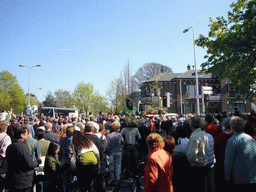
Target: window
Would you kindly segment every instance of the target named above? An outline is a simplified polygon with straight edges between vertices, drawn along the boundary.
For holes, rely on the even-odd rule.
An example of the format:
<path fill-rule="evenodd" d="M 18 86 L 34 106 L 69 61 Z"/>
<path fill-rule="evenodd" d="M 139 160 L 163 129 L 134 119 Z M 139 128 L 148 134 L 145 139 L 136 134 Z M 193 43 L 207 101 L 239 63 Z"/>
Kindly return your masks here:
<path fill-rule="evenodd" d="M 232 83 L 230 82 L 226 85 L 228 85 L 228 97 L 235 97 L 235 90 L 232 86 Z"/>
<path fill-rule="evenodd" d="M 192 97 L 193 99 L 196 94 L 194 93 L 196 93 L 195 89 L 195 85 L 186 85 L 186 98 L 191 99 Z"/>

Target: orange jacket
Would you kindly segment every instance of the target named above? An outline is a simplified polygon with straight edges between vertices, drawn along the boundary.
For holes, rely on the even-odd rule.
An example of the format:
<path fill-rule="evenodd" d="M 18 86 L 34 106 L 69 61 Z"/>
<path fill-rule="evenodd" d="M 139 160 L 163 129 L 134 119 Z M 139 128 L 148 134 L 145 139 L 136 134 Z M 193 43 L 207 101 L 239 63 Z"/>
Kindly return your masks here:
<path fill-rule="evenodd" d="M 173 169 L 172 158 L 170 154 L 161 148 L 158 148 L 152 151 L 151 151 L 147 159 L 144 170 L 144 187 L 143 192 L 173 192 L 173 183 L 172 185 Z"/>

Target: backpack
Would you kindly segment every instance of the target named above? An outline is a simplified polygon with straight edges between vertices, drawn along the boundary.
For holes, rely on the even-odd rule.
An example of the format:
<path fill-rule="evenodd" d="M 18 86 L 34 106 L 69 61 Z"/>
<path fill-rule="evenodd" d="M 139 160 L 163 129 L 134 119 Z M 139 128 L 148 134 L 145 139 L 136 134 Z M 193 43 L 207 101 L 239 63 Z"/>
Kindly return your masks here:
<path fill-rule="evenodd" d="M 78 160 L 79 164 L 84 165 L 97 165 L 98 161 L 96 155 L 95 156 L 94 152 L 90 151 L 85 153 L 84 153 L 78 156 Z"/>

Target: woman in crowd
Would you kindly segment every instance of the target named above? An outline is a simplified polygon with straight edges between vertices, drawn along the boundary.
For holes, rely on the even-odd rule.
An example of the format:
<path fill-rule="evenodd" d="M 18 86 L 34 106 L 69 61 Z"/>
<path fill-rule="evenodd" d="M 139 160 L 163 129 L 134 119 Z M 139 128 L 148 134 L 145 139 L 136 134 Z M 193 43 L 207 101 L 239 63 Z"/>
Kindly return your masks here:
<path fill-rule="evenodd" d="M 151 133 L 147 138 L 147 143 L 150 152 L 148 158 L 147 158 L 144 170 L 144 187 L 143 191 L 148 192 L 146 191 L 159 192 L 157 191 L 166 192 L 173 192 L 173 186 L 172 182 L 173 172 L 173 164 L 171 155 L 165 150 L 163 149 L 164 145 L 164 141 L 163 139 L 159 134 L 155 133 Z"/>
<path fill-rule="evenodd" d="M 92 182 L 96 175 L 97 175 L 100 158 L 99 156 L 99 152 L 96 146 L 91 139 L 90 139 L 82 133 L 79 131 L 75 131 L 74 133 L 72 142 L 74 146 L 76 152 L 77 160 L 76 159 L 77 165 L 76 169 L 77 177 L 77 183 L 80 190 L 81 191 L 92 191 Z"/>
<path fill-rule="evenodd" d="M 169 152 L 172 157 L 173 163 L 173 173 L 174 171 L 172 182 L 173 180 L 173 187 L 175 192 L 178 192 L 189 191 L 189 185 L 184 185 L 184 181 L 188 181 L 188 175 L 187 173 L 190 167 L 190 165 L 185 154 L 186 153 L 176 151 L 175 144 L 175 140 L 172 136 L 168 135 L 169 136 L 164 137 L 164 143 L 165 141 L 164 150 L 165 150 Z"/>
<path fill-rule="evenodd" d="M 121 171 L 122 151 L 122 145 L 124 142 L 124 140 L 120 133 L 116 132 L 117 131 L 117 127 L 115 124 L 111 124 L 109 128 L 110 132 L 106 137 L 107 139 L 108 145 L 109 149 L 108 147 L 109 156 L 112 157 L 113 157 L 113 162 L 110 163 L 110 169 L 113 170 L 114 170 L 115 176 L 115 178 L 113 175 L 111 179 L 114 181 L 114 178 L 117 183 L 120 179 Z"/>
<path fill-rule="evenodd" d="M 59 184 L 58 169 L 57 155 L 58 155 L 60 147 L 58 143 L 54 142 L 51 142 L 48 149 L 46 158 L 45 159 L 44 172 L 45 176 L 44 189 L 46 191 L 53 191 L 57 189 L 57 185 Z"/>
<path fill-rule="evenodd" d="M 0 122 L 0 191 L 4 190 L 3 189 L 4 181 L 4 177 L 3 179 L 2 175 L 6 174 L 7 170 L 7 163 L 6 158 L 5 160 L 6 155 L 5 153 L 7 148 L 11 143 L 11 139 L 9 135 L 7 135 L 6 130 L 7 132 L 7 127 L 6 123 Z"/>

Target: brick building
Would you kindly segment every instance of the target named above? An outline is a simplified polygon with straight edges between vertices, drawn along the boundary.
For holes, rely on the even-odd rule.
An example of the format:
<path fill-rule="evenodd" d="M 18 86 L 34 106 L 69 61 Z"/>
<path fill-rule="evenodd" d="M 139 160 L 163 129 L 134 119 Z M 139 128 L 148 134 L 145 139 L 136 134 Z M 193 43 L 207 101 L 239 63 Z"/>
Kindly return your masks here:
<path fill-rule="evenodd" d="M 166 112 L 171 113 L 184 113 L 184 114 L 197 112 L 195 95 L 196 91 L 195 80 L 195 70 L 188 65 L 187 70 L 183 73 L 167 73 L 162 70 L 160 74 L 144 82 L 142 86 L 140 87 L 141 91 L 141 101 L 146 107 L 149 106 L 152 101 L 163 98 L 164 96 L 168 96 L 168 106 L 164 108 Z M 209 74 L 201 73 L 201 71 L 198 71 L 198 75 L 200 104 L 200 111 L 203 112 L 203 106 L 205 106 L 205 112 L 217 113 L 224 112 L 230 112 L 234 113 L 236 110 L 242 113 L 247 113 L 251 111 L 251 104 L 249 101 L 242 97 L 242 99 L 238 101 L 232 103 L 231 101 L 235 96 L 235 92 L 230 86 L 230 82 L 227 80 L 220 80 L 215 78 L 213 74 Z M 212 87 L 212 94 L 208 95 L 202 95 L 202 86 L 207 86 Z M 153 90 L 150 85 L 156 81 L 162 82 L 158 90 Z M 162 107 L 163 103 L 159 101 L 159 107 Z"/>

